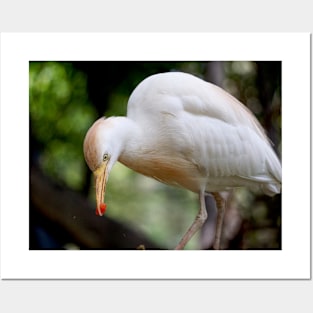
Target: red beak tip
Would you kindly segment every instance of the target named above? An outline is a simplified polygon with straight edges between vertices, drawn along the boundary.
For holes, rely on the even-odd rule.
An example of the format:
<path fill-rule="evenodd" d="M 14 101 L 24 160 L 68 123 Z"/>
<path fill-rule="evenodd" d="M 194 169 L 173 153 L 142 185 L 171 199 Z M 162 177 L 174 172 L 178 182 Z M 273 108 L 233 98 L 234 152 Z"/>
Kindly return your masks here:
<path fill-rule="evenodd" d="M 105 203 L 101 203 L 100 206 L 100 210 L 96 209 L 96 214 L 97 216 L 101 215 L 100 216 L 104 215 L 104 214 L 106 210 L 107 205 Z"/>

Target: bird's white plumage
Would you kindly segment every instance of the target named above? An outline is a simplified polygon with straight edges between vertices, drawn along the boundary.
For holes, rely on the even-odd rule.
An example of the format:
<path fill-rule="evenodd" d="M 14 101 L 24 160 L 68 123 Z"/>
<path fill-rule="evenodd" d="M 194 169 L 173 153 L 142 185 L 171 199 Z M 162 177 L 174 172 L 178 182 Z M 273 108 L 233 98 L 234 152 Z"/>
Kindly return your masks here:
<path fill-rule="evenodd" d="M 225 190 L 235 187 L 246 186 L 256 190 L 259 189 L 270 195 L 280 192 L 281 176 L 281 165 L 259 123 L 246 107 L 233 97 L 215 85 L 208 83 L 189 74 L 172 72 L 150 76 L 138 85 L 131 95 L 128 104 L 127 116 L 134 121 L 144 131 L 145 143 L 145 150 L 142 156 L 147 162 L 147 168 L 154 172 L 153 167 L 157 168 L 152 176 L 166 183 L 177 184 L 197 192 L 200 185 L 206 185 L 205 190 L 210 192 Z M 170 160 L 173 167 L 184 175 L 178 180 L 172 177 L 172 181 L 166 181 L 168 175 L 161 174 L 161 170 L 168 165 L 159 165 L 154 156 L 157 155 L 159 160 Z M 151 177 L 146 170 L 145 161 L 143 160 L 144 171 L 136 166 L 136 170 Z"/>
<path fill-rule="evenodd" d="M 281 184 L 281 165 L 268 140 L 262 127 L 250 111 L 236 99 L 220 88 L 189 74 L 174 72 L 151 75 L 142 81 L 131 94 L 128 104 L 127 117 L 111 117 L 107 119 L 102 118 L 95 122 L 86 135 L 84 142 L 84 152 L 86 161 L 96 177 L 97 212 L 101 215 L 101 205 L 107 180 L 112 167 L 117 160 L 134 170 L 168 184 L 177 185 L 198 193 L 200 201 L 200 210 L 194 221 L 175 249 L 182 249 L 195 233 L 203 224 L 207 217 L 204 198 L 206 192 L 212 192 L 217 204 L 218 213 L 214 248 L 219 249 L 225 206 L 225 202 L 219 192 L 243 186 L 272 195 L 280 192 Z"/>

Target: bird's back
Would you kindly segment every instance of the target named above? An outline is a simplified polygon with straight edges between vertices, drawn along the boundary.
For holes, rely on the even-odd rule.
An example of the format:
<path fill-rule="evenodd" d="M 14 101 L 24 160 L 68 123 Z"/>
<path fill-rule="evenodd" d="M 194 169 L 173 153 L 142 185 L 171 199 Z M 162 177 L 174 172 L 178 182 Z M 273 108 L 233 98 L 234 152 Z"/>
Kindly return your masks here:
<path fill-rule="evenodd" d="M 159 156 L 164 159 L 172 157 L 186 166 L 186 161 L 193 167 L 194 175 L 200 176 L 199 185 L 205 182 L 208 191 L 218 191 L 239 186 L 247 186 L 254 189 L 259 189 L 268 194 L 274 194 L 280 192 L 281 178 L 281 165 L 268 140 L 262 127 L 250 111 L 236 99 L 220 88 L 189 74 L 177 72 L 170 72 L 150 76 L 140 83 L 129 97 L 127 116 L 141 125 L 149 136 L 151 148 L 158 140 Z"/>
<path fill-rule="evenodd" d="M 132 118 L 137 120 L 142 118 L 145 119 L 147 114 L 151 119 L 152 113 L 156 117 L 165 112 L 172 113 L 178 109 L 197 115 L 209 116 L 224 121 L 229 124 L 236 125 L 245 125 L 253 130 L 261 136 L 264 140 L 268 141 L 265 133 L 262 127 L 256 118 L 242 103 L 219 87 L 213 84 L 207 82 L 190 74 L 179 72 L 168 72 L 150 76 L 143 80 L 135 89 L 130 96 L 127 115 Z"/>

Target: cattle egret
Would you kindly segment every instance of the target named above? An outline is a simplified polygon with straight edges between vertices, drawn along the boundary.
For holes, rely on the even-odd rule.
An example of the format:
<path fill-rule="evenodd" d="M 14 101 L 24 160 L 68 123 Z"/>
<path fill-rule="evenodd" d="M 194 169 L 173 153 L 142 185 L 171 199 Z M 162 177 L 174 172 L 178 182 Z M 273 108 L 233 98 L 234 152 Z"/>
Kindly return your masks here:
<path fill-rule="evenodd" d="M 183 249 L 192 236 L 201 228 L 207 217 L 205 198 L 206 193 L 213 193 L 218 209 L 214 249 L 219 249 L 226 200 L 222 197 L 222 191 L 229 191 L 237 187 L 246 187 L 273 196 L 281 191 L 281 165 L 262 127 L 252 113 L 239 101 L 222 89 L 190 74 L 179 72 L 169 72 L 152 75 L 142 81 L 135 89 L 129 98 L 126 117 L 99 118 L 87 132 L 84 142 L 84 155 L 89 168 L 94 172 L 96 183 L 96 210 L 99 215 L 103 215 L 103 200 L 107 181 L 111 170 L 116 161 L 120 162 L 135 171 L 164 183 L 181 187 L 199 194 L 200 209 L 195 219 L 175 249 Z"/>

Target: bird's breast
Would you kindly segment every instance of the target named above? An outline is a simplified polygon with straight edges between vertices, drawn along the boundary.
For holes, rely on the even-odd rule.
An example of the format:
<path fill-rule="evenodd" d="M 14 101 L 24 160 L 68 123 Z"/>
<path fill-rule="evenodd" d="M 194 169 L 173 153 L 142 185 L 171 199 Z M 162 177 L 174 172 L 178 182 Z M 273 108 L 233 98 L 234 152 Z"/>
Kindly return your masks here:
<path fill-rule="evenodd" d="M 159 181 L 170 185 L 179 186 L 195 192 L 198 192 L 204 180 L 200 178 L 203 176 L 200 174 L 198 169 L 196 165 L 186 159 L 175 156 L 170 156 L 170 157 L 159 155 L 157 156 L 146 153 L 146 154 L 136 158 L 136 159 L 120 157 L 119 161 L 128 167 L 139 173 L 149 177 L 151 177 Z"/>

